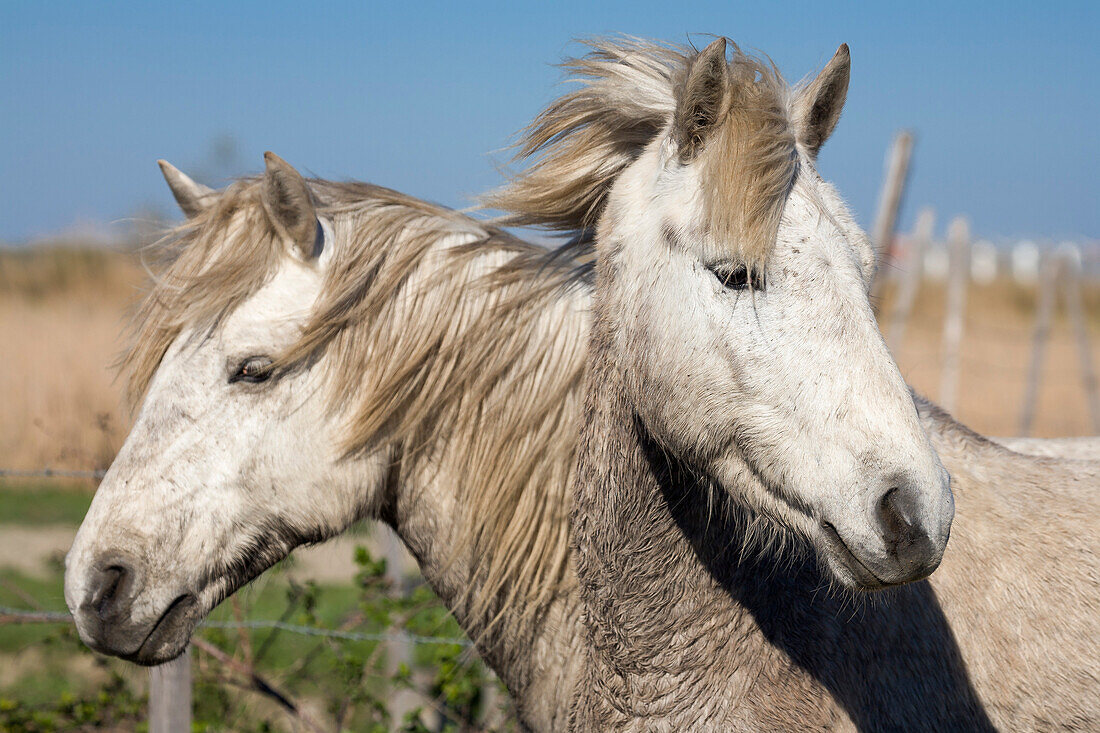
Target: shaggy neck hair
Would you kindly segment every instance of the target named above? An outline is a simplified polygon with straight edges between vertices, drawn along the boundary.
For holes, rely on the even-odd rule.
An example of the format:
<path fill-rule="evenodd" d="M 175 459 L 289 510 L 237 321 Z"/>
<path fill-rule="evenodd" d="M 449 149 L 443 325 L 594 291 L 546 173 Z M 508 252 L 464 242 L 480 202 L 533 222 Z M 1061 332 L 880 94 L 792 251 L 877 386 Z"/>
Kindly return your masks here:
<path fill-rule="evenodd" d="M 700 54 L 692 48 L 628 38 L 590 41 L 587 55 L 563 62 L 562 67 L 580 87 L 553 101 L 521 134 L 514 161 L 527 164 L 504 187 L 481 198 L 483 205 L 506 212 L 497 222 L 507 226 L 537 226 L 579 237 L 590 236 L 605 208 L 609 191 L 620 174 L 659 136 L 675 123 L 688 74 Z M 789 122 L 790 90 L 772 63 L 746 54 L 734 45 L 725 97 L 717 101 L 721 111 L 699 155 L 689 163 L 700 167 L 706 233 L 747 264 L 762 264 L 773 245 L 787 195 L 797 173 L 796 139 Z"/>
<path fill-rule="evenodd" d="M 296 343 L 277 359 L 280 369 L 322 368 L 334 414 L 346 417 L 344 451 L 349 457 L 382 444 L 395 446 L 398 482 L 433 465 L 463 479 L 455 488 L 455 505 L 462 514 L 453 557 L 470 559 L 468 607 L 472 620 L 489 619 L 483 631 L 502 618 L 519 624 L 542 609 L 568 585 L 568 475 L 574 444 L 560 438 L 578 431 L 579 385 L 584 365 L 584 329 L 561 329 L 545 320 L 570 288 L 587 287 L 588 269 L 577 266 L 564 249 L 548 252 L 467 217 L 369 184 L 310 181 L 319 216 L 333 223 L 335 251 L 318 299 Z M 141 400 L 167 349 L 185 330 L 202 339 L 274 275 L 287 253 L 262 209 L 260 180 L 237 181 L 214 205 L 176 229 L 166 240 L 164 262 L 133 322 L 131 347 L 122 360 L 133 404 Z"/>

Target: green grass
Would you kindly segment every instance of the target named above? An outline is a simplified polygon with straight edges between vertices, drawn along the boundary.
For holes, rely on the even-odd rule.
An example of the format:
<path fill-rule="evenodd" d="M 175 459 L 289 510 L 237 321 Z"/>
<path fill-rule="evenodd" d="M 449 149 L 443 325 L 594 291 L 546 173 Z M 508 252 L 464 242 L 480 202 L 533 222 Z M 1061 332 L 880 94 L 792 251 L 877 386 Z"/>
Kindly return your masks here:
<path fill-rule="evenodd" d="M 0 606 L 33 610 L 65 611 L 63 594 L 63 576 L 59 567 L 47 578 L 26 576 L 16 570 L 0 569 Z M 19 652 L 31 645 L 38 644 L 57 635 L 58 624 L 0 624 L 0 654 Z M 36 604 L 29 603 L 32 598 Z"/>
<path fill-rule="evenodd" d="M 17 479 L 0 479 L 0 524 L 38 525 L 53 524 L 64 524 L 79 525 L 87 511 L 94 492 L 87 481 L 65 481 L 50 479 L 35 480 Z"/>

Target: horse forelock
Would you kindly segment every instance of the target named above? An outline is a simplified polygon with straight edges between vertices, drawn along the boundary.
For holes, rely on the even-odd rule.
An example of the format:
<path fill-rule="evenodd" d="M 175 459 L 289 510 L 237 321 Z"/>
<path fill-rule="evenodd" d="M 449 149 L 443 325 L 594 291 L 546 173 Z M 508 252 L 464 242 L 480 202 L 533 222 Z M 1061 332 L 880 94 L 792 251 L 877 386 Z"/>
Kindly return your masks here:
<path fill-rule="evenodd" d="M 169 347 L 185 329 L 194 329 L 200 334 L 216 326 L 218 322 L 260 289 L 273 275 L 281 261 L 282 246 L 261 207 L 257 180 L 242 179 L 223 192 L 215 203 L 187 221 L 168 230 L 162 238 L 147 250 L 155 262 L 146 265 L 150 280 L 148 292 L 134 313 L 129 326 L 129 343 L 118 364 L 126 378 L 126 397 L 132 407 L 140 403 Z"/>
<path fill-rule="evenodd" d="M 515 161 L 527 164 L 506 185 L 482 198 L 483 205 L 506 212 L 497 221 L 505 225 L 537 226 L 579 235 L 595 228 L 615 180 L 671 122 L 676 111 L 677 95 L 698 52 L 694 48 L 629 38 L 589 40 L 587 55 L 565 61 L 562 66 L 579 87 L 553 101 L 519 136 Z M 795 137 L 787 116 L 791 91 L 771 62 L 745 53 L 735 46 L 730 65 L 730 102 L 696 163 L 701 166 L 707 231 L 748 263 L 763 262 L 774 243 L 783 207 L 797 171 Z"/>
<path fill-rule="evenodd" d="M 733 257 L 748 265 L 762 266 L 775 244 L 782 214 L 798 170 L 795 135 L 788 117 L 789 90 L 776 69 L 770 63 L 735 50 L 731 68 L 728 111 L 713 131 L 695 164 L 699 166 L 704 209 L 703 214 L 708 235 Z"/>
<path fill-rule="evenodd" d="M 587 270 L 577 266 L 568 247 L 553 251 L 531 245 L 464 215 L 368 184 L 310 181 L 319 215 L 332 223 L 335 250 L 317 300 L 296 342 L 276 360 L 282 369 L 322 368 L 334 414 L 344 417 L 344 452 L 350 457 L 382 442 L 399 447 L 402 468 L 427 461 L 446 462 L 452 475 L 463 477 L 454 488 L 456 509 L 465 515 L 454 540 L 454 556 L 474 558 L 469 572 L 478 575 L 467 600 L 475 614 L 538 613 L 568 579 L 568 472 L 574 446 L 560 437 L 575 432 L 586 343 L 561 326 L 562 291 L 585 286 Z M 259 179 L 245 179 L 231 186 L 210 209 L 169 232 L 162 245 L 163 263 L 132 323 L 130 348 L 121 360 L 134 404 L 142 399 L 167 350 L 185 329 L 204 335 L 270 281 L 288 254 L 262 211 Z"/>

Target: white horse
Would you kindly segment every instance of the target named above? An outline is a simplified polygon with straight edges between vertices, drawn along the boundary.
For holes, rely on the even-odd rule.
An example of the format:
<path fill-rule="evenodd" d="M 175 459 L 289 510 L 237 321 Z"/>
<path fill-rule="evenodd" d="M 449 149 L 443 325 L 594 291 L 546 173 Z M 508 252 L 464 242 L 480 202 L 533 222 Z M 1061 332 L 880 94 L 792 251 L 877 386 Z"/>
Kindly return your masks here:
<path fill-rule="evenodd" d="M 125 360 L 133 399 L 142 403 L 131 432 L 103 480 L 67 557 L 65 595 L 82 639 L 94 649 L 143 664 L 163 663 L 182 652 L 197 623 L 222 600 L 300 545 L 330 538 L 361 517 L 386 521 L 401 535 L 428 580 L 514 695 L 521 720 L 538 730 L 563 725 L 579 634 L 568 561 L 567 477 L 579 428 L 579 389 L 587 330 L 587 273 L 569 260 L 461 215 L 369 185 L 306 181 L 284 161 L 268 153 L 266 174 L 217 193 L 198 185 L 163 161 L 162 170 L 189 220 L 176 231 L 169 259 L 136 317 L 133 345 Z"/>
<path fill-rule="evenodd" d="M 669 110 L 659 131 L 627 157 L 604 192 L 596 233 L 597 266 L 585 409 L 574 488 L 573 546 L 588 641 L 571 716 L 579 730 L 883 730 L 1094 729 L 1100 722 L 1097 531 L 1099 466 L 1019 457 L 969 432 L 910 395 L 877 330 L 867 295 L 873 272 L 873 252 L 835 192 L 815 172 L 816 154 L 838 120 L 848 84 L 849 55 L 843 46 L 814 82 L 790 91 L 768 66 L 737 51 L 729 63 L 723 38 L 676 66 L 687 74 L 656 77 L 631 49 L 611 49 L 590 76 L 663 94 L 653 100 L 636 93 L 633 104 Z M 568 168 L 579 120 L 591 98 L 543 117 L 530 134 L 544 142 L 543 157 L 526 175 L 539 179 L 542 167 Z M 540 199 L 522 177 L 509 193 L 518 212 L 540 211 Z M 759 543 L 760 536 L 803 540 L 815 549 L 822 568 L 794 548 Z M 893 587 L 865 603 L 825 590 L 832 580 L 854 591 Z M 954 506 L 940 457 L 950 466 L 960 509 L 950 547 L 946 544 Z"/>

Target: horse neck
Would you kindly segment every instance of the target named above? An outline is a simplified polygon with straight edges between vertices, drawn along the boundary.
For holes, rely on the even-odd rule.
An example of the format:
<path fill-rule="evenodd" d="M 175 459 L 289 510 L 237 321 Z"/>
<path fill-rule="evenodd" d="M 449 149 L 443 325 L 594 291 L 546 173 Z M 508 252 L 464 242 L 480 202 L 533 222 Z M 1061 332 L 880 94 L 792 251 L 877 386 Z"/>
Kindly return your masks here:
<path fill-rule="evenodd" d="M 587 379 L 586 420 L 581 435 L 574 486 L 572 541 L 581 597 L 588 611 L 593 646 L 613 664 L 618 660 L 637 668 L 649 663 L 667 669 L 668 641 L 686 631 L 684 610 L 708 601 L 708 578 L 690 538 L 702 517 L 693 512 L 673 511 L 673 504 L 693 503 L 696 486 L 690 477 L 648 440 L 628 400 L 617 368 L 603 348 L 595 345 Z"/>
<path fill-rule="evenodd" d="M 580 379 L 567 377 L 574 368 L 571 353 L 577 349 L 576 365 L 583 369 L 583 349 L 588 329 L 588 289 L 580 286 L 563 289 L 552 303 L 537 299 L 529 306 L 540 313 L 515 312 L 507 327 L 516 332 L 499 334 L 502 342 L 524 341 L 525 362 L 539 367 L 519 366 L 520 378 L 500 380 L 501 384 L 480 399 L 485 404 L 507 404 L 507 415 L 503 417 L 478 404 L 464 406 L 478 412 L 477 419 L 438 426 L 427 443 L 398 453 L 399 470 L 381 517 L 392 525 L 418 561 L 422 574 L 473 640 L 480 654 L 510 689 L 522 721 L 536 730 L 557 729 L 564 725 L 568 696 L 581 639 L 575 584 L 571 570 L 558 579 L 548 566 L 556 554 L 531 553 L 537 567 L 516 563 L 523 571 L 554 585 L 552 594 L 531 614 L 532 601 L 506 602 L 499 593 L 487 604 L 475 601 L 488 576 L 487 565 L 524 554 L 514 546 L 515 535 L 502 540 L 492 531 L 484 531 L 489 511 L 470 511 L 467 505 L 471 483 L 485 484 L 485 472 L 502 482 L 517 480 L 499 454 L 514 450 L 523 461 L 524 493 L 508 520 L 562 535 L 559 559 L 567 553 L 567 489 L 580 416 Z M 540 272 L 531 270 L 531 290 L 538 289 Z M 452 405 L 441 411 L 452 415 L 456 407 Z"/>
<path fill-rule="evenodd" d="M 418 562 L 421 574 L 454 615 L 459 624 L 473 640 L 480 655 L 509 689 L 521 720 L 535 730 L 562 729 L 566 715 L 568 699 L 559 691 L 571 689 L 574 673 L 573 660 L 577 659 L 581 641 L 579 606 L 574 589 L 567 589 L 558 595 L 538 615 L 523 614 L 523 609 L 496 604 L 479 609 L 471 601 L 471 585 L 479 582 L 478 562 L 482 559 L 468 552 L 455 555 L 456 538 L 471 529 L 462 525 L 467 515 L 455 506 L 454 488 L 464 477 L 425 468 L 419 480 L 403 486 L 396 496 L 393 515 L 387 519 Z"/>
<path fill-rule="evenodd" d="M 608 729 L 640 718 L 663 719 L 671 725 L 699 725 L 701 706 L 710 708 L 712 725 L 724 725 L 722 715 L 733 709 L 762 725 L 774 711 L 750 693 L 765 686 L 769 696 L 787 697 L 807 720 L 834 721 L 834 710 L 767 640 L 756 620 L 762 607 L 783 601 L 783 583 L 769 589 L 765 578 L 775 573 L 768 558 L 742 561 L 737 557 L 742 519 L 720 491 L 708 497 L 709 488 L 662 451 L 645 432 L 628 397 L 614 353 L 613 320 L 604 318 L 607 310 L 599 283 L 586 381 L 585 421 L 580 438 L 573 491 L 572 544 L 587 637 L 586 653 L 571 713 L 576 727 Z"/>

